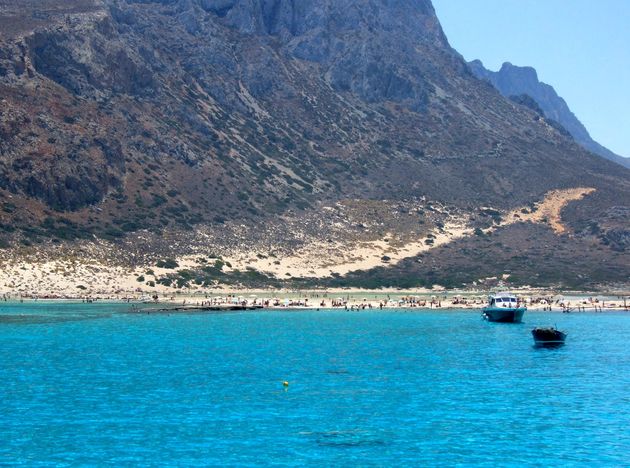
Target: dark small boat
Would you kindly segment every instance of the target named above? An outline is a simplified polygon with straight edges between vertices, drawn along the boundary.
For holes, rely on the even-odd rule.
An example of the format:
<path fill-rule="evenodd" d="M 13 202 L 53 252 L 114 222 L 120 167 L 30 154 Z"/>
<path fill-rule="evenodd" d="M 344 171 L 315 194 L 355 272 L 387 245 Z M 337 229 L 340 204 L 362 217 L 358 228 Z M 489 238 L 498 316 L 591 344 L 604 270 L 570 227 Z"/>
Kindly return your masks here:
<path fill-rule="evenodd" d="M 541 346 L 551 347 L 560 346 L 564 344 L 566 337 L 566 333 L 563 332 L 554 327 L 550 327 L 544 328 L 537 327 L 532 330 L 532 334 L 536 345 Z"/>

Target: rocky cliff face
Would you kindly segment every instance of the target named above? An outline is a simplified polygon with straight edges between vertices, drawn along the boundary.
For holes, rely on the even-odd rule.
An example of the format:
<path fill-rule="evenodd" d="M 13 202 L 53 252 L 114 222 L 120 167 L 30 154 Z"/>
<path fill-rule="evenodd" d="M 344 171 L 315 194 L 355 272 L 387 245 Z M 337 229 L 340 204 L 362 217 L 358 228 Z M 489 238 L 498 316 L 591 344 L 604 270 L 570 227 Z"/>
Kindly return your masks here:
<path fill-rule="evenodd" d="M 598 190 L 580 216 L 590 216 L 613 199 L 622 205 L 628 197 L 628 174 L 588 153 L 531 110 L 505 99 L 489 85 L 477 79 L 459 55 L 450 48 L 429 0 L 176 0 L 12 1 L 0 2 L 0 24 L 11 25 L 0 33 L 0 216 L 10 238 L 15 228 L 36 241 L 77 236 L 115 238 L 147 227 L 155 232 L 189 230 L 196 224 L 219 230 L 225 222 L 261 221 L 280 214 L 316 213 L 319 206 L 341 200 L 435 200 L 466 213 L 488 204 L 504 210 L 532 202 L 551 189 L 579 186 L 586 178 Z"/>
<path fill-rule="evenodd" d="M 605 158 L 618 163 L 626 167 L 630 167 L 630 159 L 619 156 L 593 140 L 584 126 L 573 113 L 563 98 L 558 95 L 552 86 L 539 81 L 536 70 L 531 67 L 519 67 L 506 62 L 497 73 L 487 70 L 479 59 L 469 63 L 474 74 L 480 78 L 488 81 L 500 91 L 505 97 L 519 96 L 524 94 L 533 98 L 543 111 L 545 117 L 561 124 L 572 136 L 578 143 L 588 150 Z"/>

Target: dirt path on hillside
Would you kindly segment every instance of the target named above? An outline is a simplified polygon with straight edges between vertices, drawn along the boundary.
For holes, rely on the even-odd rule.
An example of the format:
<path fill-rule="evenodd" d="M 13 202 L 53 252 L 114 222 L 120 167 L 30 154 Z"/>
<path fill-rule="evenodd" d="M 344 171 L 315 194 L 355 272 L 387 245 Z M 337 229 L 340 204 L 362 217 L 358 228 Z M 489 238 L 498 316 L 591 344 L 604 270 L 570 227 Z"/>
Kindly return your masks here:
<path fill-rule="evenodd" d="M 553 229 L 556 234 L 564 234 L 567 230 L 561 219 L 561 213 L 564 208 L 569 202 L 579 200 L 596 191 L 594 188 L 582 187 L 568 189 L 556 190 L 548 192 L 542 201 L 536 204 L 534 210 L 529 210 L 525 208 L 518 209 L 509 213 L 506 220 L 500 225 L 509 225 L 518 222 L 529 221 L 535 223 L 547 224 Z M 526 210 L 531 212 L 523 212 Z"/>

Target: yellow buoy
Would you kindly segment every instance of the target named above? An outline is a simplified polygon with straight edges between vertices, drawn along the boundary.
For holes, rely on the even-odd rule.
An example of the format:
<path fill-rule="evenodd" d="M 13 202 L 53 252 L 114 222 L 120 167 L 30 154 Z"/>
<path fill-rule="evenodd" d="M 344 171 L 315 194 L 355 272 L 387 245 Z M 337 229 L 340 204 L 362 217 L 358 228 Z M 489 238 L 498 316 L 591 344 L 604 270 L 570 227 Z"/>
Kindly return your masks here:
<path fill-rule="evenodd" d="M 288 387 L 289 386 L 289 382 L 287 381 L 283 381 L 283 385 L 284 387 Z"/>

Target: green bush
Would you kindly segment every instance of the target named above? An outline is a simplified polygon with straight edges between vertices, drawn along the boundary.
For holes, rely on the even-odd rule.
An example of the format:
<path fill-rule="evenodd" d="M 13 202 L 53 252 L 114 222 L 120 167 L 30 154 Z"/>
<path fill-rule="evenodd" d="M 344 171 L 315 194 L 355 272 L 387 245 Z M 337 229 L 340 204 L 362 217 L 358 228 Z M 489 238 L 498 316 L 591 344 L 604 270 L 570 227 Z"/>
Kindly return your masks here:
<path fill-rule="evenodd" d="M 179 265 L 177 261 L 173 259 L 169 258 L 168 259 L 160 260 L 156 263 L 156 266 L 160 268 L 170 269 L 174 269 L 178 267 L 179 267 Z"/>

